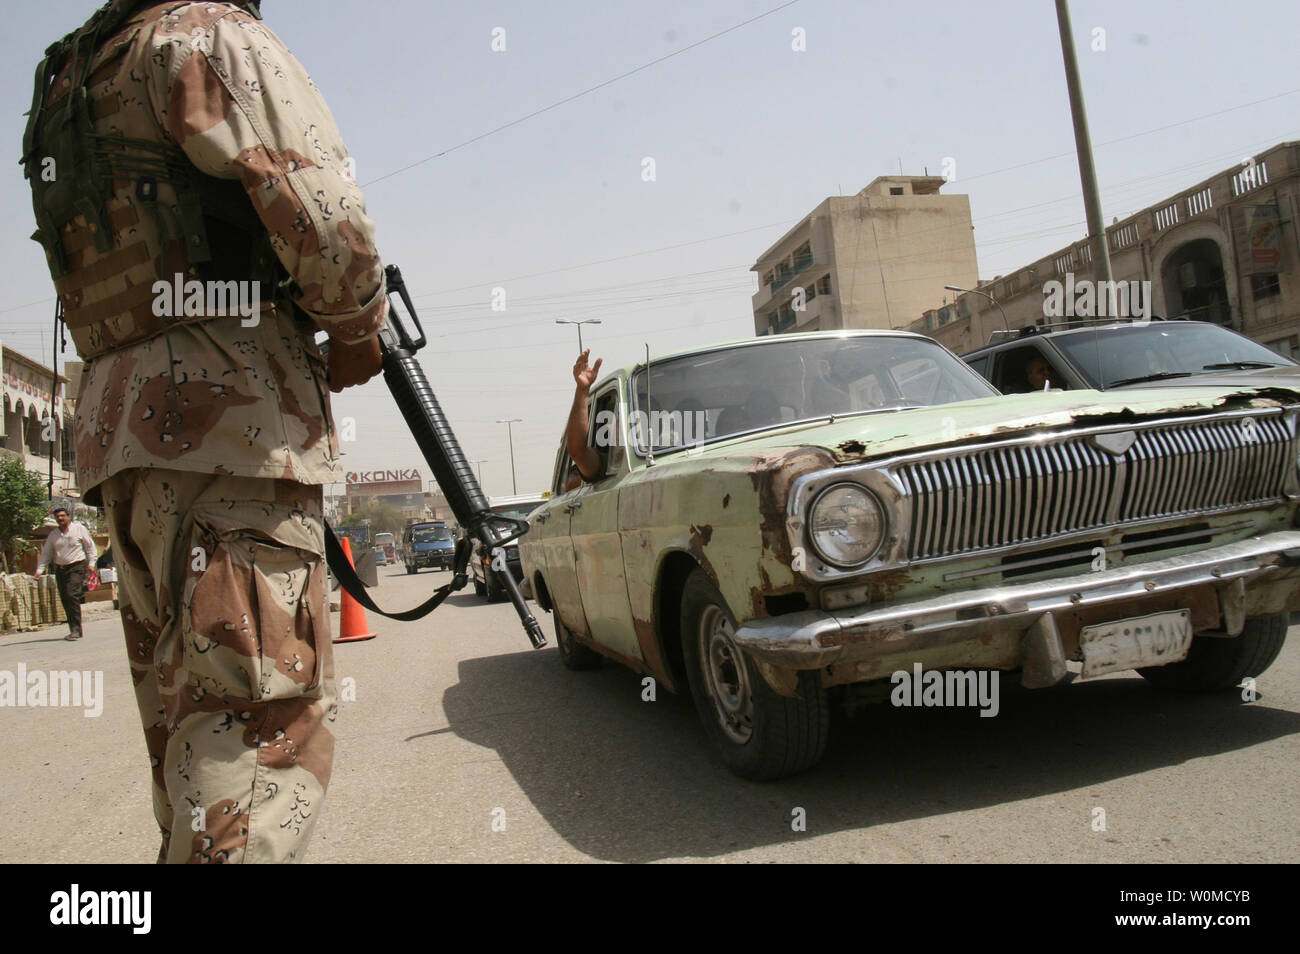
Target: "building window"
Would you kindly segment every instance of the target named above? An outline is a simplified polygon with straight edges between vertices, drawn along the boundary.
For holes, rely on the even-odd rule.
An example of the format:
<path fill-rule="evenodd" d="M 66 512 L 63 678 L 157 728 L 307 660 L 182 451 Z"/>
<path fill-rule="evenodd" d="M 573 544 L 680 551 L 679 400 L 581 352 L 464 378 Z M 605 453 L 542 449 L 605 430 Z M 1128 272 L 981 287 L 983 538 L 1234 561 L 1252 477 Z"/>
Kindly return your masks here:
<path fill-rule="evenodd" d="M 901 187 L 890 187 L 890 196 L 900 196 L 904 195 L 904 189 Z"/>
<path fill-rule="evenodd" d="M 827 295 L 831 294 L 831 279 L 829 275 L 825 275 L 820 278 L 817 283 L 817 289 L 820 294 Z"/>
<path fill-rule="evenodd" d="M 1259 274 L 1251 276 L 1253 299 L 1257 301 L 1280 295 L 1280 282 L 1277 274 Z"/>

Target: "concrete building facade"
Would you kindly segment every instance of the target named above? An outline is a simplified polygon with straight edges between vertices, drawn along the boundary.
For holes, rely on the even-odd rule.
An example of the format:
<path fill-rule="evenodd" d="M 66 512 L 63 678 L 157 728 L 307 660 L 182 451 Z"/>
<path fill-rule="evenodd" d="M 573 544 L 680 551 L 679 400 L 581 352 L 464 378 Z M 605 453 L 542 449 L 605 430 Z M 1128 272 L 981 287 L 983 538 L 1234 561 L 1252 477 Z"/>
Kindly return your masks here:
<path fill-rule="evenodd" d="M 941 298 L 945 284 L 972 287 L 978 276 L 969 198 L 965 195 L 939 195 L 944 178 L 935 176 L 889 176 L 877 178 L 855 196 L 828 198 L 758 258 L 752 269 L 759 274 L 759 290 L 752 299 L 756 335 L 848 328 L 894 328 L 906 326 L 915 316 Z"/>
<path fill-rule="evenodd" d="M 1152 314 L 1168 318 L 1182 317 L 1217 322 L 1300 361 L 1300 213 L 1300 142 L 1290 141 L 1272 147 L 1106 228 L 1114 281 L 1150 283 Z M 1050 313 L 1058 282 L 1066 287 L 1096 280 L 1089 241 L 1084 238 L 1010 274 L 968 287 L 992 296 L 996 305 L 980 295 L 966 293 L 939 308 L 929 307 L 908 329 L 932 336 L 959 354 L 987 344 L 995 330 L 1003 328 L 1003 312 L 1010 328 L 1070 320 Z"/>
<path fill-rule="evenodd" d="M 53 450 L 53 485 L 50 489 L 51 496 L 77 498 L 81 494 L 76 484 L 73 433 L 73 416 L 76 402 L 64 392 L 70 380 L 37 361 L 11 349 L 0 347 L 0 376 L 3 380 L 3 418 L 0 424 L 0 447 L 6 455 L 20 457 L 27 469 L 39 475 L 43 483 L 50 484 L 50 451 Z"/>

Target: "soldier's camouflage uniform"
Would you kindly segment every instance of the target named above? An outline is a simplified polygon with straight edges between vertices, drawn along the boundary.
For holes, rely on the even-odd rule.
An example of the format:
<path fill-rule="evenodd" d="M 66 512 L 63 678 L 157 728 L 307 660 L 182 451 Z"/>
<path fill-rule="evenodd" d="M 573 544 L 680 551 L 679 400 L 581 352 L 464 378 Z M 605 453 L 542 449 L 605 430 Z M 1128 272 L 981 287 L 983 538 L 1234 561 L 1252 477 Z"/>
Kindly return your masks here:
<path fill-rule="evenodd" d="M 381 263 L 338 129 L 324 101 L 299 63 L 258 19 L 231 3 L 170 3 L 145 7 L 99 48 L 88 84 L 96 131 L 178 145 L 198 172 L 229 182 L 239 202 L 249 202 L 265 227 L 301 316 L 263 287 L 261 319 L 249 327 L 238 314 L 177 322 L 156 316 L 153 282 L 202 273 L 186 268 L 183 240 L 167 230 L 182 190 L 160 182 L 155 200 L 128 177 L 115 178 L 109 208 L 113 248 L 100 253 L 84 218 L 59 230 L 69 269 L 55 283 L 85 368 L 76 413 L 77 472 L 88 502 L 105 506 L 120 575 L 121 609 L 129 658 L 153 773 L 154 812 L 163 836 L 160 861 L 278 861 L 300 858 L 321 808 L 331 769 L 335 704 L 325 583 L 321 484 L 339 479 L 338 452 L 321 355 L 311 337 L 318 327 L 340 341 L 372 338 L 387 314 Z"/>

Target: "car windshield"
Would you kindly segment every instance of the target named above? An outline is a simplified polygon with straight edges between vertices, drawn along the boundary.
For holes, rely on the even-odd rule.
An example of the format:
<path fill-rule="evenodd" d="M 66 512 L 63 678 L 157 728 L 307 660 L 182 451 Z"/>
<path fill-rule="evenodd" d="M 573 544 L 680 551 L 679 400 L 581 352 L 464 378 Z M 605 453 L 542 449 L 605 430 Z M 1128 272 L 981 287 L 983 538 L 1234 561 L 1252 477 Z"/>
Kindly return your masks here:
<path fill-rule="evenodd" d="M 1111 386 L 1117 383 L 1249 368 L 1290 366 L 1295 363 L 1264 346 L 1226 329 L 1212 325 L 1177 322 L 1153 322 L 1148 324 L 1104 329 L 1095 334 L 1080 331 L 1056 336 L 1052 341 L 1093 387 Z M 1098 358 L 1105 379 L 1098 373 Z"/>
<path fill-rule="evenodd" d="M 638 450 L 645 451 L 652 432 L 657 453 L 742 433 L 822 418 L 909 407 L 922 407 L 994 396 L 997 392 L 969 367 L 937 343 L 923 338 L 864 335 L 782 340 L 720 349 L 652 363 L 648 410 L 644 368 L 633 375 L 633 439 Z"/>
<path fill-rule="evenodd" d="M 413 531 L 412 538 L 414 543 L 425 543 L 441 541 L 449 541 L 454 538 L 450 529 L 446 527 L 433 527 L 431 528 L 420 528 Z"/>

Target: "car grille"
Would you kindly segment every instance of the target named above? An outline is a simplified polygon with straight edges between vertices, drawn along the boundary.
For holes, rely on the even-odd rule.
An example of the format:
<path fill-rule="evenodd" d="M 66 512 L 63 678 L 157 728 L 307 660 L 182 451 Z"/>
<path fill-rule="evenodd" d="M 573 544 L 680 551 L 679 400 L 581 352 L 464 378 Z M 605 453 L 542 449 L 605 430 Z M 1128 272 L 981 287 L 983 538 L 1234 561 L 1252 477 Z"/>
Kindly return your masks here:
<path fill-rule="evenodd" d="M 1135 430 L 1138 439 L 1119 458 L 1095 445 L 1089 436 L 955 452 L 939 459 L 901 463 L 894 469 L 911 498 L 910 560 L 1006 546 L 1120 523 L 1271 503 L 1283 497 L 1293 447 L 1287 421 L 1276 416 L 1189 423 Z"/>

